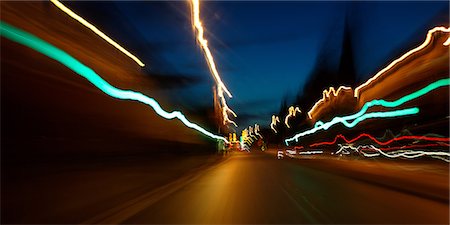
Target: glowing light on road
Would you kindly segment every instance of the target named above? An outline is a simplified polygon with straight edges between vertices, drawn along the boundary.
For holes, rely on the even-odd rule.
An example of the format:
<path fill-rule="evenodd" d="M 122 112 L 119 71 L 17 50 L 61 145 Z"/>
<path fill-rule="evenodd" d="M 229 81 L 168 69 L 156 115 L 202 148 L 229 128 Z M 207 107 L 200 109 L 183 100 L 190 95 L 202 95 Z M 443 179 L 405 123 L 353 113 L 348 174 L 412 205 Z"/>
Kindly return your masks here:
<path fill-rule="evenodd" d="M 386 153 L 372 145 L 366 146 L 368 145 L 364 146 L 360 146 L 356 147 L 350 146 L 342 146 L 335 154 L 347 149 L 351 149 L 361 154 L 366 157 L 376 157 L 381 155 L 390 158 L 397 158 L 401 157 L 405 158 L 412 159 L 424 156 L 429 156 L 434 157 L 432 156 L 437 156 L 442 160 L 446 161 L 449 159 L 442 158 L 442 156 L 446 157 L 450 157 L 450 152 L 446 151 L 433 151 L 411 150 L 403 150 L 390 152 Z M 361 150 L 362 149 L 371 149 L 377 151 L 374 153 L 367 153 Z"/>
<path fill-rule="evenodd" d="M 413 145 L 399 146 L 395 147 L 379 148 L 380 150 L 385 151 L 399 150 L 404 149 L 414 149 L 430 147 L 440 147 L 444 146 L 446 147 L 450 146 L 449 144 L 444 143 L 440 144 L 434 143 L 432 144 L 421 144 Z"/>
<path fill-rule="evenodd" d="M 358 136 L 352 139 L 348 140 L 344 135 L 340 134 L 335 137 L 333 141 L 327 142 L 322 142 L 311 144 L 310 147 L 315 147 L 323 145 L 335 145 L 339 138 L 343 140 L 348 144 L 352 143 L 364 137 L 366 137 L 372 140 L 378 144 L 379 145 L 386 145 L 390 144 L 395 141 L 406 140 L 416 140 L 435 141 L 446 142 L 450 142 L 450 138 L 446 137 L 438 137 L 418 136 L 404 136 L 396 137 L 387 141 L 383 142 L 370 135 L 370 134 L 363 133 Z"/>
<path fill-rule="evenodd" d="M 315 103 L 308 113 L 307 113 L 309 118 L 312 119 L 312 114 L 316 109 L 319 105 L 326 101 L 326 99 L 330 98 L 330 94 L 331 94 L 335 97 L 339 95 L 340 91 L 345 90 L 349 90 L 353 89 L 351 87 L 341 86 L 337 89 L 337 91 L 332 87 L 328 88 L 330 89 L 328 90 L 325 89 L 323 92 L 323 96 L 320 100 Z"/>
<path fill-rule="evenodd" d="M 274 115 L 272 115 L 272 119 L 271 124 L 270 126 L 272 130 L 276 133 L 277 133 L 277 130 L 275 128 L 276 124 L 280 122 L 279 117 Z"/>
<path fill-rule="evenodd" d="M 436 27 L 428 31 L 425 41 L 419 46 L 409 51 L 400 57 L 393 61 L 386 67 L 381 70 L 375 75 L 364 83 L 359 86 L 355 89 L 354 94 L 355 97 L 359 97 L 359 93 L 361 89 L 368 85 L 372 82 L 379 78 L 379 77 L 400 62 L 404 60 L 411 55 L 425 48 L 431 41 L 433 34 L 434 33 L 438 31 L 445 32 L 450 32 L 450 28 L 440 27 Z M 448 46 L 450 43 L 450 38 L 442 44 L 445 46 Z"/>
<path fill-rule="evenodd" d="M 91 30 L 103 39 L 123 53 L 136 62 L 139 66 L 144 67 L 145 65 L 142 61 L 128 51 L 113 40 L 93 25 L 75 13 L 60 2 L 57 0 L 50 0 L 53 4 L 68 15 L 74 19 Z"/>
<path fill-rule="evenodd" d="M 141 93 L 128 90 L 122 90 L 115 87 L 110 84 L 102 78 L 91 69 L 64 51 L 37 37 L 31 34 L 21 30 L 1 21 L 0 23 L 1 35 L 15 42 L 19 43 L 35 50 L 59 62 L 86 79 L 103 92 L 110 96 L 118 99 L 138 101 L 153 108 L 157 114 L 167 119 L 172 119 L 177 118 L 188 127 L 196 130 L 210 137 L 218 140 L 222 140 L 228 143 L 226 138 L 213 134 L 196 124 L 191 122 L 179 111 L 167 112 L 163 110 L 157 101 Z"/>
<path fill-rule="evenodd" d="M 221 100 L 224 124 L 231 123 L 237 127 L 236 123 L 230 120 L 227 113 L 231 113 L 235 117 L 237 117 L 235 113 L 230 109 L 226 103 L 225 97 L 223 93 L 224 92 L 231 98 L 232 96 L 230 92 L 226 87 L 221 78 L 218 71 L 212 54 L 208 46 L 208 41 L 204 37 L 204 29 L 202 23 L 200 19 L 200 4 L 199 0 L 191 0 L 192 14 L 192 22 L 193 28 L 195 28 L 197 32 L 197 40 L 201 47 L 203 51 L 211 73 L 217 85 L 217 91 L 218 95 Z"/>
<path fill-rule="evenodd" d="M 289 128 L 290 128 L 288 121 L 290 117 L 295 117 L 297 112 L 300 113 L 301 113 L 301 111 L 298 107 L 290 106 L 288 110 L 288 114 L 285 118 L 285 123 L 288 129 Z"/>
<path fill-rule="evenodd" d="M 306 155 L 317 154 L 321 154 L 324 152 L 320 150 L 318 151 L 310 151 L 298 152 L 299 155 Z"/>
<path fill-rule="evenodd" d="M 366 119 L 373 118 L 380 118 L 397 117 L 401 116 L 417 114 L 420 110 L 417 108 L 411 108 L 402 110 L 383 112 L 377 112 L 369 113 L 365 114 L 367 110 L 371 107 L 376 106 L 381 106 L 385 107 L 392 108 L 399 106 L 407 102 L 420 97 L 438 88 L 450 85 L 450 79 L 446 78 L 434 82 L 419 90 L 407 95 L 400 98 L 394 101 L 378 100 L 373 100 L 364 104 L 361 110 L 357 113 L 352 115 L 341 117 L 337 117 L 333 118 L 330 122 L 324 123 L 321 121 L 315 122 L 314 128 L 298 134 L 291 138 L 285 139 L 286 145 L 290 141 L 294 140 L 298 141 L 298 138 L 310 134 L 312 134 L 320 130 L 326 130 L 330 127 L 336 124 L 341 123 L 350 128 L 354 127 L 356 124 Z M 349 123 L 348 120 L 355 120 Z"/>

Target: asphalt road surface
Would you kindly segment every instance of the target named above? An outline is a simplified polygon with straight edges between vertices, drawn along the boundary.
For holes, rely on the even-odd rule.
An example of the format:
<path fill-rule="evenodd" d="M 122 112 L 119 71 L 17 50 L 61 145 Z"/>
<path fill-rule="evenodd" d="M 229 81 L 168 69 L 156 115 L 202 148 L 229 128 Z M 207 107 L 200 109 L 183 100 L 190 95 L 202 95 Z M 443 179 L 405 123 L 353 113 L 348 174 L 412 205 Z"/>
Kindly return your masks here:
<path fill-rule="evenodd" d="M 328 162 L 324 160 L 309 161 L 293 159 L 277 160 L 273 154 L 255 153 L 235 153 L 222 162 L 189 177 L 185 178 L 144 195 L 129 200 L 123 204 L 85 222 L 92 223 L 206 223 L 336 223 L 344 224 L 353 223 L 386 223 L 393 224 L 442 223 L 449 223 L 449 208 L 448 201 L 430 198 L 425 195 L 419 195 L 396 188 L 390 188 L 381 181 L 378 183 L 368 182 L 330 171 L 316 169 L 318 164 Z M 314 163 L 315 167 L 307 166 Z M 414 174 L 414 169 L 409 171 Z M 409 179 L 414 179 L 412 174 Z M 448 180 L 448 174 L 444 180 Z"/>

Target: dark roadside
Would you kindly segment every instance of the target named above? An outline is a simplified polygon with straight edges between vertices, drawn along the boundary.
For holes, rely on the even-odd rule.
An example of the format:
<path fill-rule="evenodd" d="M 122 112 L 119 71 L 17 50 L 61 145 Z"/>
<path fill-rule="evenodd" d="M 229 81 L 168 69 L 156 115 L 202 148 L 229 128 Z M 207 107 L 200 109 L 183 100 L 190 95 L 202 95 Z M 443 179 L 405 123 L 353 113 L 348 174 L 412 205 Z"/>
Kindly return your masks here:
<path fill-rule="evenodd" d="M 2 224 L 25 224 L 30 223 L 37 224 L 68 223 L 72 224 L 81 223 L 107 211 L 131 199 L 135 198 L 190 174 L 195 174 L 224 160 L 226 157 L 214 153 L 214 149 L 210 146 L 169 143 L 147 146 L 149 149 L 144 149 L 137 144 L 125 143 L 119 144 L 110 141 L 109 146 L 106 142 L 92 141 L 93 148 L 106 149 L 101 155 L 98 151 L 89 153 L 67 153 L 72 150 L 61 148 L 66 153 L 46 155 L 40 154 L 23 156 L 7 151 L 2 154 Z M 39 143 L 29 147 L 35 149 L 37 153 L 43 153 L 39 149 Z M 159 152 L 149 147 L 158 148 L 164 150 Z M 113 150 L 127 148 L 127 151 L 115 151 Z M 15 144 L 10 139 L 7 144 Z M 3 147 L 11 147 L 3 143 Z M 67 144 L 67 140 L 60 142 Z"/>
<path fill-rule="evenodd" d="M 394 190 L 418 196 L 447 204 L 449 201 L 449 164 L 439 160 L 417 160 L 395 159 L 373 158 L 369 159 L 365 158 L 346 156 L 337 156 L 329 155 L 325 152 L 324 154 L 314 155 L 298 155 L 293 158 L 286 156 L 281 160 L 288 160 L 293 163 L 330 173 L 336 174 Z M 277 151 L 272 148 L 265 152 L 276 158 Z"/>

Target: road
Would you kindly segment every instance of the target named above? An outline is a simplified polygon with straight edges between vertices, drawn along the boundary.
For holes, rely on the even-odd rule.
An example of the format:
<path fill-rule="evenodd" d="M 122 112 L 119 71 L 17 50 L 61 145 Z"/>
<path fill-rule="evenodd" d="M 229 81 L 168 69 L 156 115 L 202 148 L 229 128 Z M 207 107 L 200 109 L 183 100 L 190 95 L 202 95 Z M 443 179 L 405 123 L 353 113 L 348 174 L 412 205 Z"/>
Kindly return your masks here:
<path fill-rule="evenodd" d="M 272 154 L 254 153 L 236 153 L 226 160 L 183 181 L 166 186 L 159 190 L 131 200 L 109 212 L 87 221 L 91 223 L 125 223 L 129 224 L 150 223 L 229 223 L 338 223 L 342 224 L 355 223 L 388 223 L 392 224 L 443 223 L 449 223 L 449 208 L 448 203 L 401 191 L 384 186 L 359 180 L 303 165 L 301 160 L 277 160 Z M 316 164 L 324 163 L 323 160 L 317 160 Z"/>

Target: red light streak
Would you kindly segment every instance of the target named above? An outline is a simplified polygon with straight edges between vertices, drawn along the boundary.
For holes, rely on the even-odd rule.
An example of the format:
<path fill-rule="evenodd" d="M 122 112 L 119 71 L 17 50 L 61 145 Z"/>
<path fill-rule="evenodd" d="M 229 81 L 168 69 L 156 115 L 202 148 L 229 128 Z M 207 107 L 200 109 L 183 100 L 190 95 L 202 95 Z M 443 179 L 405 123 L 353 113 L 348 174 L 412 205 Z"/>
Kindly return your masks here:
<path fill-rule="evenodd" d="M 337 135 L 333 141 L 329 142 L 322 142 L 311 144 L 310 147 L 314 147 L 324 145 L 331 145 L 336 144 L 336 143 L 339 137 L 340 138 L 346 142 L 347 144 L 352 143 L 362 138 L 362 137 L 366 137 L 369 138 L 375 142 L 380 145 L 387 145 L 395 141 L 413 139 L 417 140 L 436 141 L 450 142 L 450 138 L 444 137 L 443 138 L 439 137 L 418 136 L 406 136 L 396 137 L 392 139 L 385 142 L 380 141 L 378 140 L 374 137 L 369 134 L 363 133 L 357 137 L 350 140 L 348 140 L 345 136 L 341 134 Z"/>

